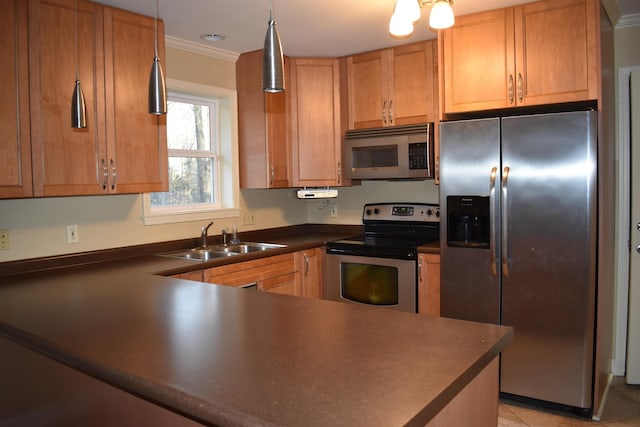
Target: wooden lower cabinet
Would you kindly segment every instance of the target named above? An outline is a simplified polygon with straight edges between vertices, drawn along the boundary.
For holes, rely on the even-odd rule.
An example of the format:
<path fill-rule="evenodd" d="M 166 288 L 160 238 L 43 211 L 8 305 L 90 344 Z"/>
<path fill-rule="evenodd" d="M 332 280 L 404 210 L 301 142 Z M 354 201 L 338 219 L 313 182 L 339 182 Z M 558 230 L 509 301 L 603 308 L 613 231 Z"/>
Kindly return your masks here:
<path fill-rule="evenodd" d="M 295 253 L 288 253 L 249 261 L 210 268 L 203 271 L 203 281 L 209 283 L 239 287 L 249 286 L 255 284 L 259 290 L 269 292 L 293 295 L 301 295 L 300 286 L 300 280 L 296 270 Z"/>
<path fill-rule="evenodd" d="M 436 316 L 440 316 L 440 254 L 434 254 L 420 253 L 418 260 L 419 270 L 418 277 L 418 313 Z"/>
<path fill-rule="evenodd" d="M 202 282 L 203 280 L 203 270 L 199 270 L 195 271 L 191 271 L 183 273 L 176 274 L 169 277 L 183 279 L 187 280 L 198 281 Z"/>
<path fill-rule="evenodd" d="M 323 266 L 325 249 L 324 246 L 302 251 L 296 252 L 296 260 L 301 278 L 301 296 L 310 298 L 319 299 L 323 299 Z"/>
<path fill-rule="evenodd" d="M 238 287 L 254 286 L 260 291 L 321 299 L 323 294 L 323 274 L 324 246 L 316 248 L 237 263 L 196 271 L 179 274 L 171 277 L 193 280 L 222 285 Z"/>

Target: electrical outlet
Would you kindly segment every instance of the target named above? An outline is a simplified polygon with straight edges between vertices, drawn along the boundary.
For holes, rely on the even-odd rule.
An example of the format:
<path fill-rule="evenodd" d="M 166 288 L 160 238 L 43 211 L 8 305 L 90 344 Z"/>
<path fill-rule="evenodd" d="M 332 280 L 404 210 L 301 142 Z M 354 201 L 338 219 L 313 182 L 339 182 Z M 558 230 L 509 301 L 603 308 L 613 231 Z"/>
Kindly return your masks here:
<path fill-rule="evenodd" d="M 254 225 L 256 222 L 255 214 L 254 212 L 249 210 L 245 210 L 243 213 L 243 225 Z"/>
<path fill-rule="evenodd" d="M 74 224 L 66 226 L 67 244 L 72 244 L 79 243 L 78 225 L 77 224 Z"/>
<path fill-rule="evenodd" d="M 338 214 L 337 203 L 335 200 L 331 200 L 330 203 L 330 217 L 334 218 L 338 217 Z"/>
<path fill-rule="evenodd" d="M 10 248 L 10 244 L 9 229 L 0 229 L 0 250 L 9 250 Z"/>

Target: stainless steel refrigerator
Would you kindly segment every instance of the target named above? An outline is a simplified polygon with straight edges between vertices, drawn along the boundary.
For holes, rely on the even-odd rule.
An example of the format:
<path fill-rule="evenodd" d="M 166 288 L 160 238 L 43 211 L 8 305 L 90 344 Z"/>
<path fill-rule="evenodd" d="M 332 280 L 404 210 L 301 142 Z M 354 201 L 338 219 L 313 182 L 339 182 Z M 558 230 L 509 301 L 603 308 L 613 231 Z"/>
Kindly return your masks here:
<path fill-rule="evenodd" d="M 513 326 L 515 338 L 501 355 L 500 391 L 507 394 L 563 405 L 589 414 L 592 406 L 597 230 L 597 113 L 593 111 L 571 112 L 445 122 L 441 123 L 440 146 L 441 272 L 441 313 L 447 317 Z"/>

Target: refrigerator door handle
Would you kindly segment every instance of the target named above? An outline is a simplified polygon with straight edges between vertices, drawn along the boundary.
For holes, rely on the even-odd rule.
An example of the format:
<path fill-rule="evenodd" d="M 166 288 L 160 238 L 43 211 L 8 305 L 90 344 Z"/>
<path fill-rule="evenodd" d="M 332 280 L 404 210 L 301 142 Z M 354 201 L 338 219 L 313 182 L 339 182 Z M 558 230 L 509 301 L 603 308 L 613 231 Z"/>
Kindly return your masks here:
<path fill-rule="evenodd" d="M 508 252 L 507 244 L 508 240 L 507 236 L 508 222 L 507 206 L 508 198 L 508 179 L 510 168 L 506 165 L 503 169 L 502 180 L 502 194 L 501 207 L 502 219 L 501 242 L 501 247 L 502 273 L 504 277 L 509 277 Z"/>
<path fill-rule="evenodd" d="M 497 172 L 498 171 L 497 167 L 493 167 L 490 174 L 490 210 L 489 208 L 490 216 L 490 247 L 491 249 L 490 254 L 491 272 L 494 277 L 498 275 L 497 253 L 496 240 L 496 226 L 495 193 L 495 187 Z"/>

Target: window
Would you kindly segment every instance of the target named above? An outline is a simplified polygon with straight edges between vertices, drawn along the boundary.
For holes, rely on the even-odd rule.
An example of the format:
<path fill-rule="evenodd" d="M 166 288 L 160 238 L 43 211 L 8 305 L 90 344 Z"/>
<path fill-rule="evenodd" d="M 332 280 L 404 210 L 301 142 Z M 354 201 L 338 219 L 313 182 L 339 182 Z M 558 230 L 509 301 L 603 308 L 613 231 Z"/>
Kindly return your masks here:
<path fill-rule="evenodd" d="M 143 198 L 143 216 L 145 225 L 238 216 L 237 140 L 236 125 L 236 95 L 234 91 L 182 82 L 168 80 L 168 107 L 167 122 L 168 169 L 169 191 L 145 194 Z"/>

